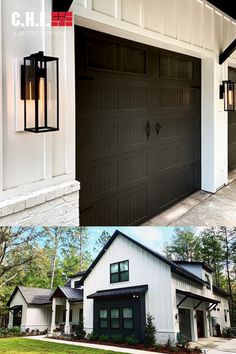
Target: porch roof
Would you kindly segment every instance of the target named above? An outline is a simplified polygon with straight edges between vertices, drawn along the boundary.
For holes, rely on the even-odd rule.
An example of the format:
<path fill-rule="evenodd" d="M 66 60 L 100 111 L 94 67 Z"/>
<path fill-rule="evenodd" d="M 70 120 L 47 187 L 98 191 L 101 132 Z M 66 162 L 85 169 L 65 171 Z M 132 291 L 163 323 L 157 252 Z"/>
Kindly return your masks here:
<path fill-rule="evenodd" d="M 139 295 L 146 292 L 148 289 L 148 285 L 143 285 L 139 286 L 130 287 L 113 289 L 98 291 L 95 293 L 88 296 L 86 297 L 89 299 L 101 298 L 108 297 L 117 297 L 131 295 Z"/>
<path fill-rule="evenodd" d="M 67 299 L 71 302 L 82 302 L 83 300 L 83 291 L 82 289 L 78 289 L 67 287 L 61 287 L 59 286 L 52 294 L 50 298 L 50 300 L 51 302 L 54 297 L 63 297 Z"/>
<path fill-rule="evenodd" d="M 10 306 L 11 302 L 13 299 L 17 291 L 19 291 L 27 304 L 30 305 L 45 305 L 50 303 L 50 297 L 52 293 L 52 289 L 35 288 L 31 287 L 17 286 L 13 292 L 6 306 Z"/>
<path fill-rule="evenodd" d="M 189 298 L 203 302 L 205 302 L 217 305 L 217 303 L 218 305 L 221 301 L 214 299 L 206 297 L 190 292 L 182 290 L 176 289 L 176 293 L 180 295 L 183 295 L 184 297 L 179 303 L 177 306 L 178 307 L 188 298 Z"/>

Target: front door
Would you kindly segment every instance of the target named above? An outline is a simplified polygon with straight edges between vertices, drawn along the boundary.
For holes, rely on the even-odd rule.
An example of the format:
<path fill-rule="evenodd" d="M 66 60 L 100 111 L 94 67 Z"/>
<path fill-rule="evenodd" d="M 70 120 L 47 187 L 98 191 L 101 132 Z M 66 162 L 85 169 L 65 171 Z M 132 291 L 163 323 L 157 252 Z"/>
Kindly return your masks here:
<path fill-rule="evenodd" d="M 13 313 L 13 326 L 19 327 L 21 326 L 22 318 L 22 308 L 17 308 L 19 309 L 15 309 Z"/>
<path fill-rule="evenodd" d="M 191 340 L 191 325 L 190 314 L 190 310 L 188 309 L 179 309 L 179 325 L 180 333 L 185 337 L 190 340 Z"/>
<path fill-rule="evenodd" d="M 76 178 L 81 182 L 80 203 L 80 225 L 137 225 L 154 216 L 200 188 L 201 148 L 201 61 L 195 58 L 163 50 L 91 30 L 76 26 L 75 35 L 76 70 Z"/>
<path fill-rule="evenodd" d="M 198 338 L 200 338 L 205 337 L 205 333 L 204 320 L 204 316 L 203 311 L 199 310 L 196 311 L 197 319 L 197 326 Z"/>

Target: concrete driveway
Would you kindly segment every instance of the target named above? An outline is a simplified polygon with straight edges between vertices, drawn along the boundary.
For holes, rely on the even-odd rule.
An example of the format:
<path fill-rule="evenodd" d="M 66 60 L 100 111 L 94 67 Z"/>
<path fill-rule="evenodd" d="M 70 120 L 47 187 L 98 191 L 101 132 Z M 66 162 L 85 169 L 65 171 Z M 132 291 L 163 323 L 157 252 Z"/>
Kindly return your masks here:
<path fill-rule="evenodd" d="M 202 348 L 204 354 L 227 354 L 232 353 L 236 354 L 236 339 L 229 339 L 213 337 L 209 337 L 211 338 L 202 338 L 197 342 L 191 343 L 192 348 L 193 347 L 197 345 Z"/>
<path fill-rule="evenodd" d="M 221 189 L 215 194 L 207 193 L 203 191 L 199 191 L 188 197 L 176 205 L 170 208 L 164 212 L 146 222 L 143 226 L 204 226 L 209 227 L 213 225 L 218 226 L 225 226 L 232 227 L 236 225 L 236 172 L 235 170 L 229 174 L 229 184 Z"/>

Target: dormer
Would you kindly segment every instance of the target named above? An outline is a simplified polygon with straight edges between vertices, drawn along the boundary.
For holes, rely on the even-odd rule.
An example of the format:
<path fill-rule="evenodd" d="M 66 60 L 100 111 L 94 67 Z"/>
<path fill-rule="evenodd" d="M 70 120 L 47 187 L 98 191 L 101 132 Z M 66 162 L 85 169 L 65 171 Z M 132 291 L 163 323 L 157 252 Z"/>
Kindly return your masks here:
<path fill-rule="evenodd" d="M 82 287 L 81 286 L 80 281 L 82 277 L 85 273 L 86 272 L 80 272 L 74 275 L 75 276 L 70 277 L 70 287 L 72 288 L 74 288 L 78 289 Z"/>
<path fill-rule="evenodd" d="M 210 290 L 212 289 L 212 277 L 213 269 L 208 265 L 204 262 L 197 262 L 179 261 L 175 261 L 173 262 L 184 268 L 195 275 L 202 279 L 206 282 L 206 288 Z"/>

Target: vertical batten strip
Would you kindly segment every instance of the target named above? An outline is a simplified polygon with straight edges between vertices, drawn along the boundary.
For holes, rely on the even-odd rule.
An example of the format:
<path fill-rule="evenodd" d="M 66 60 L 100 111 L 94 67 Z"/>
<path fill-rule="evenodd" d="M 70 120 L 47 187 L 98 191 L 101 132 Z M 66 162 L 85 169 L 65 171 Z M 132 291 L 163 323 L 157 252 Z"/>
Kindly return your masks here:
<path fill-rule="evenodd" d="M 122 4 L 121 6 L 121 0 L 116 0 L 115 7 L 115 17 L 117 20 L 121 20 L 121 11 L 122 13 L 121 8 Z"/>
<path fill-rule="evenodd" d="M 139 19 L 139 24 L 141 28 L 145 28 L 145 0 L 141 0 L 140 5 L 140 7 L 139 12 L 140 10 Z"/>
<path fill-rule="evenodd" d="M 53 175 L 53 168 L 52 170 L 53 160 L 52 156 L 53 154 L 53 135 L 51 134 L 43 134 L 43 149 L 44 159 L 43 157 L 44 165 L 43 167 L 44 169 L 43 173 L 44 179 L 51 179 Z M 42 36 L 43 40 L 43 49 L 46 54 L 51 55 L 52 55 L 52 28 L 45 25 L 42 30 L 43 34 Z M 46 0 L 42 0 L 42 10 L 46 15 L 51 13 L 52 9 L 52 5 Z"/>
<path fill-rule="evenodd" d="M 0 192 L 3 191 L 3 116 L 2 97 L 2 3 L 0 0 Z"/>

